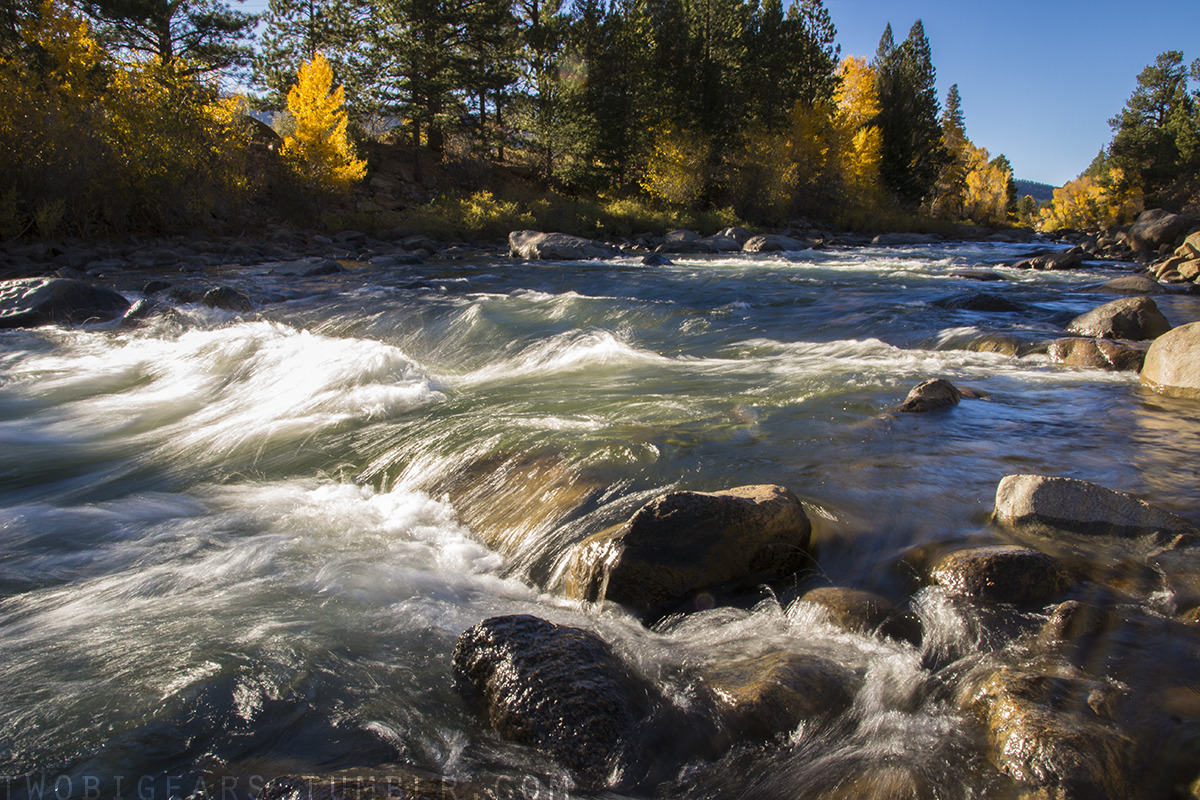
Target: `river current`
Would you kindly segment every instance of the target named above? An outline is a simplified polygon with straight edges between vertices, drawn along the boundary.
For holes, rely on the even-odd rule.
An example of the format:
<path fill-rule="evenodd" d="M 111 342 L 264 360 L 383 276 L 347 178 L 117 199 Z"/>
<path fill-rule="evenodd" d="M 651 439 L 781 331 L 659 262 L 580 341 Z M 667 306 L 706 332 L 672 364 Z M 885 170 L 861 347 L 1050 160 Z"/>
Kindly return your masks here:
<path fill-rule="evenodd" d="M 829 583 L 868 589 L 902 602 L 909 591 L 895 565 L 907 548 L 934 541 L 998 541 L 988 522 L 998 480 L 1014 472 L 1070 476 L 1134 494 L 1200 524 L 1200 424 L 1195 405 L 1146 392 L 1133 374 L 1059 366 L 1042 354 L 1013 355 L 969 349 L 969 344 L 997 332 L 1028 343 L 1056 338 L 1071 318 L 1113 298 L 1094 287 L 1132 268 L 1109 264 L 1055 274 L 1012 269 L 1026 246 L 967 244 L 812 251 L 784 256 L 679 257 L 673 266 L 644 266 L 635 258 L 569 264 L 478 258 L 387 270 L 364 267 L 317 279 L 271 275 L 272 265 L 216 271 L 209 277 L 249 295 L 258 310 L 243 315 L 187 304 L 140 327 L 44 328 L 0 333 L 0 797 L 249 797 L 271 776 L 397 763 L 534 797 L 571 797 L 571 777 L 547 758 L 496 738 L 455 691 L 449 656 L 460 633 L 490 615 L 524 613 L 595 630 L 682 704 L 692 696 L 686 666 L 778 648 L 826 654 L 866 675 L 846 727 L 797 730 L 786 742 L 683 765 L 658 795 L 813 798 L 864 764 L 906 762 L 948 798 L 985 795 L 969 724 L 929 683 L 955 658 L 989 645 L 927 592 L 912 599 L 928 631 L 923 652 L 905 643 L 842 632 L 794 602 L 804 589 Z M 584 608 L 564 600 L 554 587 L 566 547 L 672 488 L 708 491 L 757 483 L 779 483 L 797 493 L 814 522 L 818 569 L 741 607 L 711 609 L 648 629 L 618 607 Z M 979 396 L 941 413 L 893 414 L 914 384 L 939 376 Z M 942 299 L 987 291 L 1017 303 L 1017 312 L 945 309 Z M 1200 297 L 1167 294 L 1155 300 L 1174 325 L 1200 320 Z M 995 269 L 1004 280 L 984 283 L 954 274 L 965 268 Z"/>

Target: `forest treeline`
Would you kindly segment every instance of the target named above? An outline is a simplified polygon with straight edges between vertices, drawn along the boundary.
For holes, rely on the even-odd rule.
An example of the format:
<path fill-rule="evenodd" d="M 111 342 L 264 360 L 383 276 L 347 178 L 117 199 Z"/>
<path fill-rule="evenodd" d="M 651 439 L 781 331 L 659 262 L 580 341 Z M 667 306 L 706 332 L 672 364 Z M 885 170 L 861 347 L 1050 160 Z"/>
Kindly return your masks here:
<path fill-rule="evenodd" d="M 1163 143 L 1120 133 L 1086 178 L 1091 181 L 1040 209 L 1017 197 L 1010 164 L 969 140 L 956 84 L 940 100 L 931 46 L 919 19 L 899 42 L 888 24 L 873 57 L 842 57 L 831 18 L 822 0 L 574 0 L 273 0 L 260 20 L 224 0 L 11 0 L 0 13 L 0 160 L 0 235 L 91 235 L 132 230 L 165 231 L 236 218 L 251 207 L 284 217 L 330 208 L 366 173 L 354 146 L 374 137 L 392 140 L 412 150 L 415 173 L 449 161 L 516 168 L 557 194 L 671 210 L 716 209 L 725 219 L 780 226 L 801 218 L 858 229 L 900 228 L 922 219 L 983 224 L 1079 224 L 1083 207 L 1097 219 L 1122 215 L 1146 198 L 1191 199 L 1187 186 L 1162 187 L 1193 156 L 1197 113 L 1180 57 L 1164 67 L 1176 83 L 1172 111 L 1156 123 L 1174 132 L 1172 162 Z M 277 154 L 265 154 L 244 114 L 250 106 L 271 111 L 285 141 Z M 249 98 L 227 96 L 234 85 L 252 87 Z"/>

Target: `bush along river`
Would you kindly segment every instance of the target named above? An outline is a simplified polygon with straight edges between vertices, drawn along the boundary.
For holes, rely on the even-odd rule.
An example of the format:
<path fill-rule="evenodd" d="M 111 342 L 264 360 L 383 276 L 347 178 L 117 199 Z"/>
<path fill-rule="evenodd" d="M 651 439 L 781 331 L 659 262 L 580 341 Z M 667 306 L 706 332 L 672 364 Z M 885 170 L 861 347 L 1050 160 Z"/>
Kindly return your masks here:
<path fill-rule="evenodd" d="M 1200 769 L 1200 400 L 1194 399 L 1200 298 L 1136 278 L 1134 264 L 1086 261 L 1048 270 L 1015 268 L 1035 245 L 939 243 L 808 250 L 573 261 L 527 260 L 497 254 L 298 261 L 214 257 L 181 271 L 160 253 L 92 263 L 87 281 L 27 279 L 0 284 L 0 789 L 3 798 L 486 798 L 1190 798 Z M 47 312 L 65 296 L 85 310 Z"/>

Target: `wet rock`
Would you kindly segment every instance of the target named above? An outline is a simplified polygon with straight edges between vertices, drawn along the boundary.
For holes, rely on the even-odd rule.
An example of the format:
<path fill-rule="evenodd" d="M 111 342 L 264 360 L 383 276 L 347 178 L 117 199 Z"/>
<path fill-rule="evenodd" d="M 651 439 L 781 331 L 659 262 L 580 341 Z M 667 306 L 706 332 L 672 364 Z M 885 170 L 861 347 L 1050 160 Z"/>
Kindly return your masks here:
<path fill-rule="evenodd" d="M 1004 276 L 1001 274 L 992 270 L 980 269 L 965 269 L 952 272 L 950 277 L 953 277 L 984 282 L 994 282 L 1004 280 Z"/>
<path fill-rule="evenodd" d="M 1156 280 L 1145 275 L 1131 275 L 1110 280 L 1096 288 L 1098 291 L 1121 294 L 1160 294 L 1166 291 Z"/>
<path fill-rule="evenodd" d="M 277 275 L 304 277 L 317 277 L 341 273 L 345 270 L 339 262 L 332 258 L 310 257 L 287 262 L 272 269 L 270 274 Z"/>
<path fill-rule="evenodd" d="M 1004 355 L 1019 355 L 1024 353 L 1028 348 L 1026 343 L 1014 336 L 1003 334 L 985 334 L 969 341 L 966 345 L 966 349 L 974 352 L 997 353 Z"/>
<path fill-rule="evenodd" d="M 1086 254 L 1079 248 L 1074 248 L 1070 250 L 1045 253 L 1014 263 L 1014 268 L 1053 271 L 1076 269 L 1082 266 Z"/>
<path fill-rule="evenodd" d="M 652 253 L 643 257 L 641 261 L 642 264 L 648 266 L 671 266 L 675 263 L 669 258 L 664 255 L 657 253 Z"/>
<path fill-rule="evenodd" d="M 1154 341 L 1147 352 L 1141 374 L 1141 384 L 1160 394 L 1187 399 L 1200 399 L 1200 323 L 1193 322 L 1174 329 L 1164 334 Z"/>
<path fill-rule="evenodd" d="M 885 765 L 887 766 L 870 767 L 862 774 L 840 784 L 832 790 L 819 796 L 820 800 L 914 800 L 935 800 L 939 796 L 931 781 L 913 767 L 902 765 Z"/>
<path fill-rule="evenodd" d="M 871 244 L 882 246 L 895 246 L 929 244 L 940 242 L 941 238 L 933 234 L 907 233 L 882 233 L 871 239 Z"/>
<path fill-rule="evenodd" d="M 1113 719 L 1121 692 L 1109 682 L 1094 680 L 1076 668 L 1049 659 L 1001 669 L 961 694 L 960 705 L 977 716 L 984 725 L 992 759 L 1001 771 L 1028 788 L 1049 790 L 1047 797 L 1080 800 L 1096 798 L 1124 798 L 1138 794 L 1127 780 L 1135 743 Z"/>
<path fill-rule="evenodd" d="M 247 297 L 239 292 L 227 286 L 218 286 L 207 290 L 202 297 L 200 302 L 206 306 L 219 309 L 242 313 L 252 311 L 254 306 Z"/>
<path fill-rule="evenodd" d="M 110 321 L 124 314 L 131 304 L 120 293 L 82 281 L 59 278 L 27 278 L 0 282 L 0 329 L 33 327 L 50 324 L 81 324 Z"/>
<path fill-rule="evenodd" d="M 424 264 L 425 260 L 420 256 L 415 253 L 406 252 L 402 253 L 394 253 L 374 256 L 369 259 L 369 263 L 373 266 L 377 267 L 388 268 L 404 266 L 415 266 Z"/>
<path fill-rule="evenodd" d="M 1076 600 L 1069 600 L 1058 605 L 1037 635 L 1037 642 L 1044 647 L 1058 646 L 1092 639 L 1104 633 L 1115 623 L 1115 616 L 1104 607 L 1082 603 Z"/>
<path fill-rule="evenodd" d="M 779 235 L 759 235 L 746 240 L 741 249 L 746 252 L 790 252 L 801 251 L 809 249 L 806 243 L 793 238 Z"/>
<path fill-rule="evenodd" d="M 1146 351 L 1104 339 L 1065 338 L 1051 342 L 1048 349 L 1048 354 L 1052 362 L 1072 366 L 1136 372 L 1141 370 Z"/>
<path fill-rule="evenodd" d="M 509 233 L 510 256 L 530 259 L 569 260 L 587 260 L 612 258 L 619 254 L 616 248 L 579 237 L 563 233 L 545 233 L 525 230 Z"/>
<path fill-rule="evenodd" d="M 627 522 L 592 535 L 573 547 L 567 569 L 565 591 L 570 598 L 595 602 L 608 600 L 624 604 L 651 619 L 678 608 L 682 604 L 713 588 L 748 587 L 787 577 L 809 564 L 810 523 L 797 497 L 782 486 L 758 485 L 710 493 L 683 491 L 660 496 L 643 507 Z"/>
<path fill-rule="evenodd" d="M 172 307 L 151 298 L 144 298 L 131 305 L 122 318 L 121 327 L 134 327 L 149 318 L 173 311 Z"/>
<path fill-rule="evenodd" d="M 162 280 L 155 279 L 147 282 L 142 289 L 142 293 L 146 295 L 151 295 L 166 291 L 171 288 L 171 284 Z"/>
<path fill-rule="evenodd" d="M 484 800 L 489 794 L 470 784 L 421 773 L 409 767 L 397 765 L 383 765 L 370 769 L 359 768 L 323 774 L 288 775 L 275 778 L 266 783 L 257 796 L 257 800 Z"/>
<path fill-rule="evenodd" d="M 742 227 L 727 227 L 718 232 L 718 236 L 731 238 L 743 245 L 755 236 L 752 232 Z"/>
<path fill-rule="evenodd" d="M 983 292 L 974 292 L 965 294 L 957 295 L 933 301 L 932 304 L 938 307 L 951 310 L 965 310 L 969 311 L 1005 313 L 1018 312 L 1023 310 L 1020 305 L 1002 296 Z"/>
<path fill-rule="evenodd" d="M 999 545 L 965 549 L 949 553 L 935 563 L 929 575 L 929 581 L 955 595 L 969 597 L 993 603 L 1004 603 L 1025 607 L 1040 607 L 1061 595 L 1072 583 L 1071 577 L 1064 566 L 1055 558 L 1033 550 L 1009 545 Z"/>
<path fill-rule="evenodd" d="M 843 629 L 854 632 L 867 632 L 876 630 L 886 623 L 896 612 L 896 606 L 886 598 L 873 592 L 845 587 L 820 587 L 806 592 L 799 601 L 820 607 L 831 623 Z"/>
<path fill-rule="evenodd" d="M 948 408 L 959 403 L 963 396 L 961 391 L 948 381 L 939 378 L 925 381 L 912 389 L 904 401 L 899 407 L 898 411 L 908 413 L 917 413 L 928 412 Z"/>
<path fill-rule="evenodd" d="M 1068 332 L 1087 337 L 1110 339 L 1152 340 L 1170 330 L 1171 326 L 1154 301 L 1148 297 L 1143 296 L 1112 301 L 1075 318 L 1065 327 Z"/>
<path fill-rule="evenodd" d="M 486 720 L 502 737 L 535 748 L 551 756 L 589 783 L 598 784 L 623 758 L 634 728 L 648 713 L 648 685 L 594 633 L 574 627 L 562 626 L 528 615 L 493 617 L 462 633 L 453 652 L 454 673 L 468 699 L 476 702 Z"/>
<path fill-rule="evenodd" d="M 836 715 L 848 708 L 860 682 L 853 672 L 829 660 L 817 656 L 783 652 L 773 652 L 762 656 L 708 667 L 702 671 L 702 681 L 725 725 L 740 737 L 764 740 L 795 730 L 804 720 L 823 715 Z"/>
<path fill-rule="evenodd" d="M 1011 528 L 1051 529 L 1076 534 L 1125 538 L 1148 537 L 1158 543 L 1174 542 L 1178 536 L 1192 537 L 1198 533 L 1186 521 L 1171 512 L 1157 508 L 1132 496 L 1084 481 L 1068 478 L 1021 474 L 1004 477 L 998 485 L 995 503 L 994 521 Z"/>
<path fill-rule="evenodd" d="M 1134 251 L 1157 251 L 1164 245 L 1174 245 L 1177 238 L 1188 231 L 1196 223 L 1193 218 L 1168 212 L 1162 209 L 1150 209 L 1141 213 L 1126 234 L 1126 242 Z"/>

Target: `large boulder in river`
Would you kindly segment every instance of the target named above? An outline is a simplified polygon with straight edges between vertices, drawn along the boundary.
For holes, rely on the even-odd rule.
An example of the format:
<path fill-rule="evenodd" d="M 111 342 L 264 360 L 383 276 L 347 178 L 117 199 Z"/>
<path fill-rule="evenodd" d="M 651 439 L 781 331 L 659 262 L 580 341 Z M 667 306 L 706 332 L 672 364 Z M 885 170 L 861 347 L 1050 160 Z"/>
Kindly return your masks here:
<path fill-rule="evenodd" d="M 767 739 L 790 732 L 810 718 L 840 714 L 850 705 L 860 682 L 856 675 L 848 669 L 822 657 L 786 652 L 773 652 L 758 657 L 710 666 L 701 671 L 702 682 L 725 725 L 741 738 Z"/>
<path fill-rule="evenodd" d="M 790 237 L 779 235 L 757 235 L 747 240 L 741 248 L 746 252 L 790 252 L 801 251 L 810 249 L 806 243 Z"/>
<path fill-rule="evenodd" d="M 1003 603 L 1024 607 L 1042 607 L 1059 596 L 1074 583 L 1062 563 L 1050 556 L 1036 551 L 1009 545 L 998 545 L 963 549 L 948 553 L 934 564 L 929 575 L 930 582 L 942 588 L 951 594 L 992 603 Z"/>
<path fill-rule="evenodd" d="M 1069 664 L 1043 659 L 1026 665 L 1005 667 L 964 688 L 958 701 L 964 710 L 975 713 L 984 726 L 992 760 L 1001 771 L 1025 787 L 1046 792 L 1028 796 L 1082 800 L 1139 796 L 1135 786 L 1129 783 L 1130 769 L 1137 743 L 1120 728 L 1115 719 L 1121 691 L 1114 683 L 1096 680 Z"/>
<path fill-rule="evenodd" d="M 1129 275 L 1109 280 L 1095 290 L 1108 293 L 1130 295 L 1145 294 L 1161 294 L 1167 290 L 1157 281 L 1147 275 Z"/>
<path fill-rule="evenodd" d="M 1200 399 L 1200 322 L 1193 322 L 1174 329 L 1164 334 L 1154 341 L 1147 352 L 1141 372 L 1141 381 L 1143 385 L 1161 394 L 1190 399 Z"/>
<path fill-rule="evenodd" d="M 948 408 L 959 403 L 963 396 L 961 391 L 951 383 L 944 379 L 937 378 L 923 382 L 912 389 L 897 410 L 906 413 L 917 413 L 933 411 Z"/>
<path fill-rule="evenodd" d="M 1083 263 L 1085 254 L 1080 248 L 1072 248 L 1071 250 L 1042 253 L 1016 263 L 1012 266 L 1019 269 L 1029 269 L 1049 271 L 1059 271 L 1080 268 Z"/>
<path fill-rule="evenodd" d="M 1167 543 L 1181 536 L 1190 538 L 1198 533 L 1189 523 L 1177 515 L 1129 495 L 1081 480 L 1026 474 L 1017 474 L 1004 477 L 998 485 L 995 502 L 994 521 L 1013 529 L 1056 530 L 1076 534 L 1130 539 L 1148 537 L 1158 543 Z"/>
<path fill-rule="evenodd" d="M 1173 245 L 1177 238 L 1188 231 L 1195 223 L 1196 219 L 1183 215 L 1177 215 L 1161 209 L 1150 209 L 1142 212 L 1126 234 L 1126 242 L 1133 251 L 1157 251 L 1164 245 Z"/>
<path fill-rule="evenodd" d="M 536 748 L 556 759 L 589 784 L 599 784 L 627 754 L 627 750 L 635 741 L 634 730 L 650 711 L 650 686 L 596 634 L 579 628 L 558 625 L 530 615 L 491 617 L 462 633 L 453 652 L 454 672 L 461 689 L 477 706 L 488 723 L 504 738 Z"/>
<path fill-rule="evenodd" d="M 122 316 L 130 306 L 130 302 L 119 293 L 78 280 L 59 278 L 25 278 L 0 282 L 0 329 L 32 327 L 50 324 L 79 324 L 110 321 Z"/>
<path fill-rule="evenodd" d="M 616 248 L 580 237 L 562 233 L 547 233 L 526 230 L 510 232 L 509 236 L 510 256 L 530 259 L 567 260 L 587 260 L 612 258 L 619 254 Z"/>
<path fill-rule="evenodd" d="M 1152 298 L 1141 296 L 1121 299 L 1107 303 L 1073 319 L 1067 326 L 1066 331 L 1082 336 L 1109 339 L 1149 340 L 1157 338 L 1172 328 Z"/>
<path fill-rule="evenodd" d="M 621 603 L 652 619 L 675 610 L 690 600 L 703 607 L 703 595 L 714 589 L 750 588 L 791 575 L 810 563 L 809 544 L 812 527 L 797 497 L 783 486 L 755 485 L 711 493 L 679 491 L 656 498 L 636 512 L 628 522 L 594 534 L 576 545 L 570 556 L 565 587 L 568 597 L 595 602 L 607 600 Z"/>
<path fill-rule="evenodd" d="M 1063 365 L 1104 369 L 1118 371 L 1140 371 L 1142 367 L 1145 351 L 1109 340 L 1085 338 L 1063 338 L 1050 343 L 1048 349 L 1049 360 Z"/>

